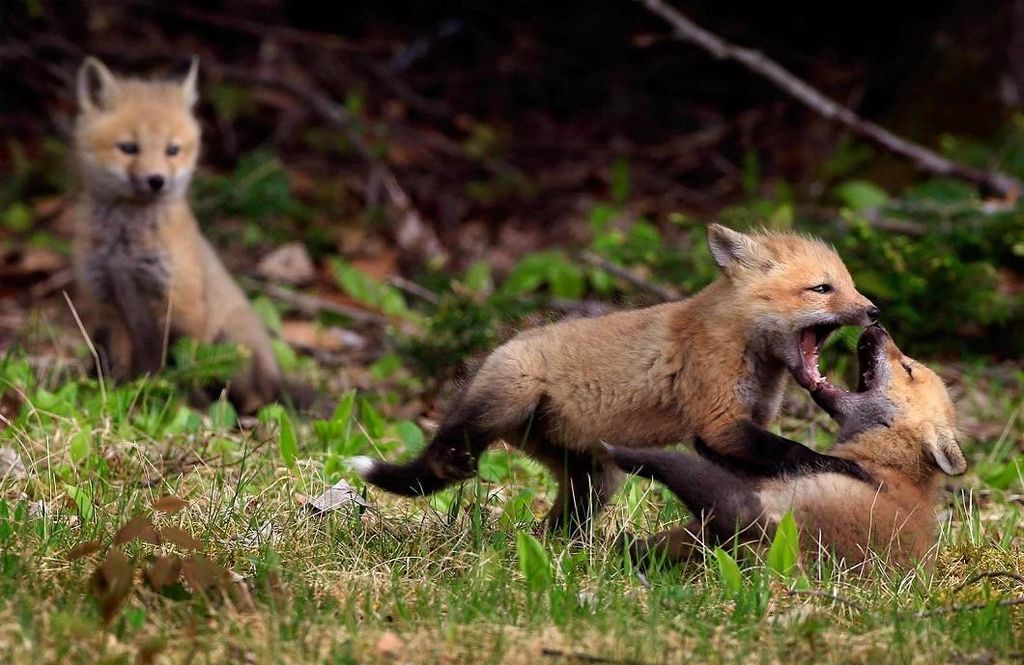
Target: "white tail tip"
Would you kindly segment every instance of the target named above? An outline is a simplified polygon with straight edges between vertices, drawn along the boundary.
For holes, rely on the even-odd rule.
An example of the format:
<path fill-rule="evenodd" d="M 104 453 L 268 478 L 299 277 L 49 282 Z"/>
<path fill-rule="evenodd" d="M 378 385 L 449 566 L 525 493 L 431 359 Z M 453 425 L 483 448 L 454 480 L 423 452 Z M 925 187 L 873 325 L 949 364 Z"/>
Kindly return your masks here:
<path fill-rule="evenodd" d="M 347 459 L 347 465 L 361 477 L 365 477 L 372 471 L 376 464 L 376 461 L 367 456 L 358 456 Z"/>

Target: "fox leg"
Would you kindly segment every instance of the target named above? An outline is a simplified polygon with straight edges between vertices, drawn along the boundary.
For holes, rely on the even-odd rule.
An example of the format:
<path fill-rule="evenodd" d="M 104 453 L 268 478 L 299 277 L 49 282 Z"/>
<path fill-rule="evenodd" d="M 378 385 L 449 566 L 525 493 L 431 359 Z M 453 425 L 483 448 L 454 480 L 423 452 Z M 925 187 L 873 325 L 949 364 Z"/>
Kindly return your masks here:
<path fill-rule="evenodd" d="M 699 556 L 704 547 L 703 523 L 695 518 L 682 527 L 665 530 L 645 539 L 636 539 L 626 536 L 621 541 L 622 546 L 629 553 L 631 562 L 645 567 L 658 562 L 677 564 L 686 563 Z"/>
<path fill-rule="evenodd" d="M 695 516 L 703 516 L 706 533 L 717 541 L 723 542 L 748 529 L 755 528 L 759 536 L 763 506 L 755 491 L 755 484 L 749 476 L 733 472 L 700 457 L 676 451 L 625 448 L 608 446 L 608 452 L 616 464 L 624 471 L 650 478 L 663 484 L 685 503 Z"/>
<path fill-rule="evenodd" d="M 557 531 L 567 527 L 573 535 L 585 535 L 591 521 L 614 495 L 621 485 L 624 476 L 615 466 L 601 461 L 591 453 L 537 445 L 538 450 L 531 450 L 554 474 L 559 483 L 558 496 L 547 517 L 547 527 L 549 531 Z"/>
<path fill-rule="evenodd" d="M 369 483 L 387 491 L 406 496 L 418 496 L 432 494 L 452 484 L 466 480 L 476 474 L 479 458 L 491 443 L 500 438 L 505 433 L 523 429 L 527 420 L 508 413 L 504 419 L 489 412 L 492 400 L 485 400 L 477 396 L 469 399 L 464 392 L 455 402 L 428 446 L 418 457 L 408 462 L 397 464 L 358 456 L 349 461 L 353 469 Z"/>
<path fill-rule="evenodd" d="M 695 449 L 701 456 L 723 467 L 769 477 L 827 472 L 837 473 L 870 483 L 874 482 L 871 476 L 855 461 L 818 452 L 802 444 L 774 434 L 749 421 L 742 421 L 725 436 L 729 440 L 728 453 L 719 453 L 698 436 L 695 442 Z"/>

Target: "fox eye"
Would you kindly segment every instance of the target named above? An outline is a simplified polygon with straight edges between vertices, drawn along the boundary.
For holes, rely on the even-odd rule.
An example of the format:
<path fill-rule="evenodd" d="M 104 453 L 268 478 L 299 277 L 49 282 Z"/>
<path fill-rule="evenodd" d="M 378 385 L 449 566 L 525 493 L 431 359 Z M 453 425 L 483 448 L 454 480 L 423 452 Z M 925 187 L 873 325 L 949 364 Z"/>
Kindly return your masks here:
<path fill-rule="evenodd" d="M 905 370 L 910 378 L 911 378 L 912 380 L 913 376 L 912 366 L 908 364 L 902 364 L 902 366 Z"/>
<path fill-rule="evenodd" d="M 176 144 L 169 144 L 166 149 L 166 156 L 173 156 L 177 155 L 180 151 L 180 146 Z"/>
<path fill-rule="evenodd" d="M 824 283 L 815 286 L 809 287 L 808 290 L 821 294 L 826 294 L 831 292 L 835 289 L 829 284 Z"/>
<path fill-rule="evenodd" d="M 129 141 L 119 142 L 117 145 L 118 149 L 123 153 L 129 155 L 135 155 L 139 153 L 139 147 L 137 143 Z"/>

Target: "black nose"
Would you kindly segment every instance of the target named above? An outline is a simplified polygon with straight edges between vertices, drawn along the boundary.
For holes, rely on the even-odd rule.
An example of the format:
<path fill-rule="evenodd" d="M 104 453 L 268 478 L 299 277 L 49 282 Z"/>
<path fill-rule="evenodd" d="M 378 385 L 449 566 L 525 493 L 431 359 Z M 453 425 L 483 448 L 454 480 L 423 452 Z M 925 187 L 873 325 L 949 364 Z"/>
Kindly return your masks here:
<path fill-rule="evenodd" d="M 147 182 L 150 188 L 154 192 L 159 192 L 163 187 L 165 183 L 165 178 L 160 175 L 152 175 L 147 178 Z"/>
<path fill-rule="evenodd" d="M 875 322 L 878 318 L 880 314 L 880 309 L 876 306 L 872 306 L 866 310 L 866 314 L 870 320 L 870 321 Z"/>

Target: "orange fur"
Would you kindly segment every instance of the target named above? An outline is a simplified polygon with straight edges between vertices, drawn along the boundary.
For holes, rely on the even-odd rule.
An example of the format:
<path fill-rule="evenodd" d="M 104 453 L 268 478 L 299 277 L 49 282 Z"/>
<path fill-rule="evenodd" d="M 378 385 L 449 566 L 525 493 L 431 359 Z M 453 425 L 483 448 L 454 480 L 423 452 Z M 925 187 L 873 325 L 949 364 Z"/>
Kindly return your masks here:
<path fill-rule="evenodd" d="M 281 375 L 264 325 L 200 231 L 187 201 L 187 190 L 199 156 L 201 131 L 192 109 L 196 99 L 196 62 L 183 82 L 158 82 L 114 77 L 100 61 L 88 58 L 79 72 L 79 113 L 75 127 L 75 150 L 84 187 L 75 212 L 73 263 L 77 286 L 76 302 L 92 335 L 105 339 L 104 360 L 115 379 L 157 369 L 165 358 L 164 333 L 186 336 L 208 343 L 218 341 L 237 342 L 252 355 L 231 382 L 230 395 L 242 411 L 250 412 L 277 396 Z M 154 178 L 162 184 L 154 191 Z"/>

